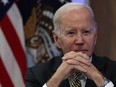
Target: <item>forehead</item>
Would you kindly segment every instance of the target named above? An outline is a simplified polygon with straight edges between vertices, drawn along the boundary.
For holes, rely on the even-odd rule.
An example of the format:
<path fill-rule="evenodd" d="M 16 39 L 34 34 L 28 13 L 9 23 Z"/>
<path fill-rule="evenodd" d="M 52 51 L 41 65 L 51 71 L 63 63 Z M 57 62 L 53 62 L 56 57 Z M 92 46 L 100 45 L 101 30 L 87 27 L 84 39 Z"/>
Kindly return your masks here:
<path fill-rule="evenodd" d="M 70 19 L 71 20 L 72 19 L 72 20 L 75 20 L 75 18 L 78 19 L 78 20 L 81 19 L 81 20 L 86 18 L 92 18 L 92 15 L 91 12 L 87 8 L 81 8 L 81 9 L 72 9 L 73 10 L 65 11 L 61 14 L 60 19 L 61 19 L 61 21 L 65 21 L 67 19 L 68 20 Z M 80 18 L 81 17 L 81 18 Z M 68 19 L 67 18 L 68 18 Z"/>
<path fill-rule="evenodd" d="M 66 27 L 71 26 L 77 26 L 81 25 L 86 26 L 91 26 L 93 22 L 93 20 L 91 12 L 87 9 L 85 8 L 84 8 L 77 10 L 78 9 L 74 9 L 69 11 L 64 12 L 61 16 L 59 20 L 60 20 L 61 25 Z"/>

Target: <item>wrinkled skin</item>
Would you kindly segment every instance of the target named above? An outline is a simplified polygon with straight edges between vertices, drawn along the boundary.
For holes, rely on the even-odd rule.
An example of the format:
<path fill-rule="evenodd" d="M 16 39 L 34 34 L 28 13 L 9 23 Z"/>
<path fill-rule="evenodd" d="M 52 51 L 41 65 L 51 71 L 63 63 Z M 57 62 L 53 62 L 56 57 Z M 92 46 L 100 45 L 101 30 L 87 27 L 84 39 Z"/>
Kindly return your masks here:
<path fill-rule="evenodd" d="M 90 60 L 94 47 L 95 46 L 97 37 L 95 28 L 93 18 L 89 10 L 85 8 L 83 8 L 79 10 L 73 10 L 63 13 L 66 15 L 62 15 L 60 18 L 60 28 L 59 30 L 60 32 L 58 36 L 56 33 L 53 33 L 53 35 L 55 42 L 57 46 L 58 47 L 63 50 L 64 55 L 62 58 L 62 62 L 61 64 L 55 73 L 52 77 L 47 83 L 48 87 L 58 87 L 59 85 L 63 80 L 68 78 L 74 72 L 83 72 L 86 77 L 91 79 L 95 82 L 97 86 L 100 86 L 104 81 L 103 76 L 96 68 L 93 64 L 91 64 Z"/>

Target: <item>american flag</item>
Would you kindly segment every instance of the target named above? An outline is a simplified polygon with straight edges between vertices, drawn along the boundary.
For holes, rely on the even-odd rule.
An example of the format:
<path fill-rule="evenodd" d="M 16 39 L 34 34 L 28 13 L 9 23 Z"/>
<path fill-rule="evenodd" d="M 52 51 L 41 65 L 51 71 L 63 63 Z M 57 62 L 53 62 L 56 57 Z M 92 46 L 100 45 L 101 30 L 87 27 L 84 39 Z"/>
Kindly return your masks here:
<path fill-rule="evenodd" d="M 19 10 L 15 1 L 13 0 L 0 0 L 0 87 L 25 87 L 24 77 L 26 70 L 26 62 L 25 49 L 24 34 L 23 30 L 22 19 Z"/>

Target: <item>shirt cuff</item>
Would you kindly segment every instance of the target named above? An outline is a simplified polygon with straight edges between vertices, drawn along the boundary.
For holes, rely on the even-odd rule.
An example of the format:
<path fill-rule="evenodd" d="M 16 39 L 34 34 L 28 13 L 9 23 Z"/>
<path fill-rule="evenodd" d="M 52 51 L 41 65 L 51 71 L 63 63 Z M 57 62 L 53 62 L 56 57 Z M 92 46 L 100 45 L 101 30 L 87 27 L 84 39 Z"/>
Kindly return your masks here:
<path fill-rule="evenodd" d="M 106 85 L 104 86 L 106 87 L 114 87 L 114 85 L 111 81 Z M 47 87 L 46 83 L 41 87 Z"/>
<path fill-rule="evenodd" d="M 46 83 L 41 87 L 47 87 Z"/>
<path fill-rule="evenodd" d="M 104 86 L 106 87 L 114 87 L 114 84 L 110 81 L 109 83 Z"/>

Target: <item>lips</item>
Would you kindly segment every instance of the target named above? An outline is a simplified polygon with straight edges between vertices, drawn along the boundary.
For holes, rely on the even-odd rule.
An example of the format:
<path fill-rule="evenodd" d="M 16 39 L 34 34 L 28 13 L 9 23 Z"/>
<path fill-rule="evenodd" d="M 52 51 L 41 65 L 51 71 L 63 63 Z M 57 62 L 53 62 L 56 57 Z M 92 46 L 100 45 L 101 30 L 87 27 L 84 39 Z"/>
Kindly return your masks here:
<path fill-rule="evenodd" d="M 89 50 L 84 50 L 86 49 L 82 50 L 73 50 L 76 52 L 80 52 L 84 53 L 88 51 Z"/>

